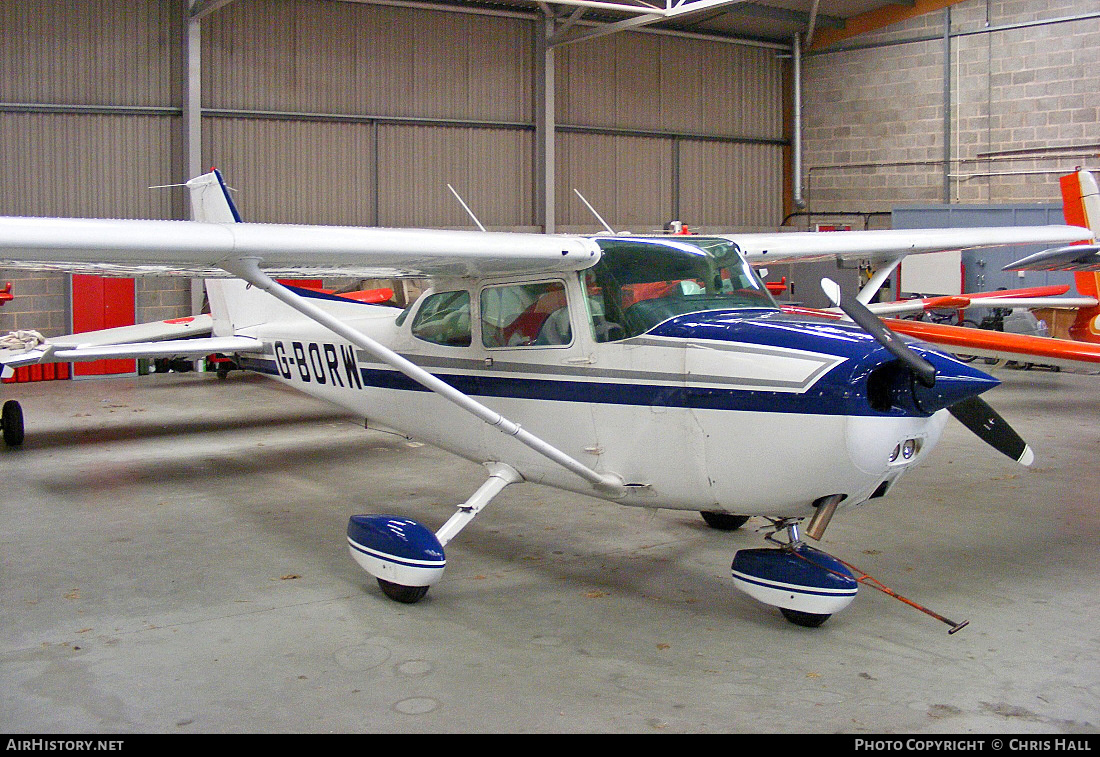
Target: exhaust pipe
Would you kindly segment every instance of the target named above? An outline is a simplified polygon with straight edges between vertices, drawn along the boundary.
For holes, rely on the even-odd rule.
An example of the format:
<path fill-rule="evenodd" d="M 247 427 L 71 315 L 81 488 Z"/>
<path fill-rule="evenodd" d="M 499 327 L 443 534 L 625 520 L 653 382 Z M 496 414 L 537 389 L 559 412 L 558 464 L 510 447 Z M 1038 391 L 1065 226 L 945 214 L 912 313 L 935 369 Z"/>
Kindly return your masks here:
<path fill-rule="evenodd" d="M 847 496 L 843 494 L 836 494 L 820 498 L 814 502 L 815 512 L 806 528 L 806 535 L 816 540 L 820 541 L 838 506 Z"/>

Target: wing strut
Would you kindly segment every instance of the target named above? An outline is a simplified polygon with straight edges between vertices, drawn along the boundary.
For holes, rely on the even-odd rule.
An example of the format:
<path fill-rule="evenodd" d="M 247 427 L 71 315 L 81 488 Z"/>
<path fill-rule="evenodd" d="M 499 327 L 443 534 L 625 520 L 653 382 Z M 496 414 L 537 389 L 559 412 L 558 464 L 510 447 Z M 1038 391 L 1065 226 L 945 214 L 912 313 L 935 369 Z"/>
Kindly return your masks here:
<path fill-rule="evenodd" d="M 888 278 L 903 260 L 904 255 L 900 255 L 890 260 L 884 265 L 880 266 L 869 280 L 857 295 L 858 301 L 868 305 L 873 297 L 883 285 Z M 900 291 L 900 285 L 897 291 Z"/>
<path fill-rule="evenodd" d="M 440 395 L 498 430 L 515 438 L 536 452 L 569 470 L 602 490 L 623 491 L 622 479 L 610 474 L 602 474 L 591 469 L 557 448 L 525 430 L 519 425 L 473 399 L 417 365 L 338 319 L 275 281 L 259 268 L 260 259 L 248 257 L 221 263 L 223 269 L 270 294 L 289 306 L 382 361 L 428 389 Z"/>

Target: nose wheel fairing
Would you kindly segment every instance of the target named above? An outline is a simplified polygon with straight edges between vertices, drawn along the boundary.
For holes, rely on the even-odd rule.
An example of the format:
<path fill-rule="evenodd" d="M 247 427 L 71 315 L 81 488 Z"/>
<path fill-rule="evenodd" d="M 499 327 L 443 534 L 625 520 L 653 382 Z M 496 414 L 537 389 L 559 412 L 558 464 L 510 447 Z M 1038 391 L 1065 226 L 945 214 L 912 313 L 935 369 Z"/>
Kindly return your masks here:
<path fill-rule="evenodd" d="M 857 594 L 859 584 L 844 565 L 825 553 L 801 543 L 793 546 L 741 550 L 736 553 L 731 569 L 736 587 L 760 602 L 780 608 L 789 619 L 802 625 L 818 625 L 831 615 L 847 607 Z"/>
<path fill-rule="evenodd" d="M 384 591 L 391 586 L 428 588 L 440 580 L 446 563 L 443 547 L 433 532 L 414 520 L 391 515 L 355 515 L 349 519 L 347 534 L 350 553 L 356 562 L 366 571 L 377 578 Z"/>

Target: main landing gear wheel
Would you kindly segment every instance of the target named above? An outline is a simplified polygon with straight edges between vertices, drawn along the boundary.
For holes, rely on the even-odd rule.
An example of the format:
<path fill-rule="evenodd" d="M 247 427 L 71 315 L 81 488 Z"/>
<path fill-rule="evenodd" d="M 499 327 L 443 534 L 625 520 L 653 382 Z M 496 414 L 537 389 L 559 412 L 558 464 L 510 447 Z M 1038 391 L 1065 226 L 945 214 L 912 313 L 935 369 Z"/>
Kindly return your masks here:
<path fill-rule="evenodd" d="M 725 531 L 730 531 L 737 530 L 749 520 L 749 516 L 733 515 L 722 512 L 710 512 L 704 511 L 700 513 L 708 526 L 715 529 Z"/>
<path fill-rule="evenodd" d="M 827 620 L 831 617 L 831 614 L 818 614 L 805 612 L 784 608 L 780 608 L 782 614 L 788 621 L 796 625 L 809 628 L 815 628 L 819 627 Z"/>
<path fill-rule="evenodd" d="M 429 588 L 428 586 L 407 586 L 390 582 L 378 577 L 377 581 L 384 594 L 391 599 L 406 604 L 413 604 L 417 602 L 425 596 Z"/>
<path fill-rule="evenodd" d="M 24 440 L 24 425 L 22 409 L 19 403 L 13 399 L 4 403 L 0 417 L 0 425 L 2 425 L 2 434 L 5 444 L 10 447 L 20 446 Z"/>

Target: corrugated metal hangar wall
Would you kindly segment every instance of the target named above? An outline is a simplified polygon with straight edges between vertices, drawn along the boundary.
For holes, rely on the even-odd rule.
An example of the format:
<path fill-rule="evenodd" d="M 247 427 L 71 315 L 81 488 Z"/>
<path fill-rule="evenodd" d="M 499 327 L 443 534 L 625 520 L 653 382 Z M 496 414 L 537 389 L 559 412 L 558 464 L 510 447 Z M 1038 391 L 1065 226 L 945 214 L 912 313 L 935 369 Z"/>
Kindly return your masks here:
<path fill-rule="evenodd" d="M 452 184 L 489 229 L 541 229 L 535 185 L 536 57 L 541 26 L 528 14 L 444 12 L 398 5 L 316 0 L 236 0 L 201 19 L 202 163 L 223 170 L 248 221 L 467 228 L 473 224 L 445 186 Z M 616 229 L 658 230 L 676 215 L 690 225 L 717 228 L 773 227 L 781 223 L 785 144 L 784 110 L 786 62 L 777 49 L 652 34 L 620 33 L 556 50 L 556 231 L 598 231 L 600 226 L 572 191 L 579 190 Z M 183 0 L 25 0 L 0 5 L 0 215 L 186 218 L 183 189 L 148 189 L 185 180 L 186 4 Z M 35 328 L 50 336 L 67 330 L 64 277 L 0 272 L 15 283 L 17 298 L 0 312 L 0 330 Z M 190 290 L 187 282 L 152 280 L 138 283 L 138 321 L 165 318 L 189 312 Z"/>

